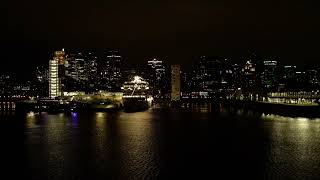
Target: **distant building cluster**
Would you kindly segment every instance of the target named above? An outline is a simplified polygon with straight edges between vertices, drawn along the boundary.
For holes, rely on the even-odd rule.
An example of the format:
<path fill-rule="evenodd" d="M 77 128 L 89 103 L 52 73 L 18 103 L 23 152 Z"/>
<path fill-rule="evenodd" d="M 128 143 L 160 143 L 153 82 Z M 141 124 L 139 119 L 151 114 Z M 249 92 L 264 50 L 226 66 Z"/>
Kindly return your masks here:
<path fill-rule="evenodd" d="M 121 90 L 124 82 L 137 75 L 142 77 L 149 82 L 152 89 L 152 94 L 156 97 L 168 97 L 170 85 L 169 78 L 170 73 L 163 61 L 155 58 L 148 59 L 145 64 L 140 64 L 135 67 L 131 67 L 124 63 L 124 59 L 118 50 L 111 50 L 97 53 L 92 51 L 83 52 L 81 51 L 74 51 L 66 52 L 63 50 L 55 52 L 53 58 L 49 62 L 48 75 L 49 89 L 49 97 L 53 98 L 60 96 L 65 92 L 76 91 L 93 92 L 101 90 L 117 92 Z M 42 80 L 46 72 L 44 69 L 37 77 Z"/>
<path fill-rule="evenodd" d="M 294 65 L 281 64 L 280 59 L 269 57 L 260 57 L 252 55 L 242 59 L 240 63 L 235 64 L 230 59 L 214 56 L 200 56 L 196 57 L 191 69 L 185 71 L 181 65 L 171 65 L 164 59 L 150 57 L 142 63 L 134 65 L 129 65 L 118 50 L 109 50 L 100 52 L 92 51 L 83 51 L 63 50 L 53 52 L 52 57 L 47 61 L 46 65 L 37 66 L 34 70 L 34 79 L 23 82 L 17 81 L 15 76 L 11 74 L 0 74 L 0 95 L 23 96 L 58 97 L 68 92 L 80 91 L 88 93 L 100 91 L 119 92 L 124 82 L 138 75 L 148 82 L 150 87 L 150 93 L 156 98 L 170 98 L 176 100 L 183 98 L 195 97 L 200 98 L 210 98 L 218 95 L 220 96 L 238 93 L 243 94 L 266 94 L 272 92 L 318 91 L 320 84 L 320 74 L 316 67 L 303 70 Z"/>
<path fill-rule="evenodd" d="M 122 83 L 122 58 L 119 51 L 108 51 L 101 54 L 96 54 L 98 53 L 88 51 L 86 52 L 78 51 L 74 51 L 66 52 L 64 50 L 60 51 L 56 51 L 53 59 L 49 60 L 49 97 L 56 97 L 61 96 L 63 92 L 78 91 L 90 92 L 98 90 L 119 91 L 121 87 Z"/>
<path fill-rule="evenodd" d="M 259 94 L 264 95 L 270 92 L 307 91 L 318 91 L 320 86 L 319 80 L 320 76 L 316 68 L 303 70 L 298 70 L 297 66 L 293 65 L 281 65 L 279 59 L 273 58 L 259 58 L 253 55 L 250 57 L 244 58 L 240 64 L 234 64 L 229 59 L 211 56 L 201 56 L 196 59 L 193 71 L 188 74 L 187 72 L 182 72 L 182 95 L 186 97 L 202 97 L 204 98 L 219 95 L 228 95 L 237 93 L 244 94 Z"/>

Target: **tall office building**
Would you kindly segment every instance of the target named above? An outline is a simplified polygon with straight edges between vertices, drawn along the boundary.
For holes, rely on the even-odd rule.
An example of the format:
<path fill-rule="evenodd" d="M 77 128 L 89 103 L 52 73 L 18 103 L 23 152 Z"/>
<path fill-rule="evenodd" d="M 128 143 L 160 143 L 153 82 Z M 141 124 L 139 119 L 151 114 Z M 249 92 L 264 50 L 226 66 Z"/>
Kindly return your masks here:
<path fill-rule="evenodd" d="M 100 70 L 101 80 L 100 84 L 102 88 L 109 90 L 115 91 L 119 90 L 122 85 L 122 58 L 120 55 L 119 51 L 117 51 L 112 50 L 104 53 L 103 57 L 101 63 L 100 61 L 101 66 L 99 66 Z"/>
<path fill-rule="evenodd" d="M 171 65 L 171 100 L 174 101 L 179 101 L 180 99 L 180 85 L 181 87 L 180 82 L 180 65 Z"/>
<path fill-rule="evenodd" d="M 68 78 L 77 79 L 77 74 L 76 70 L 77 64 L 75 58 L 76 60 L 76 56 L 77 54 L 75 53 L 68 53 L 68 55 L 66 57 L 65 69 L 65 74 Z"/>
<path fill-rule="evenodd" d="M 192 84 L 194 87 L 194 91 L 202 92 L 207 92 L 210 96 L 216 93 L 220 93 L 226 91 L 231 88 L 233 87 L 233 82 L 234 80 L 232 76 L 233 72 L 233 69 L 231 64 L 228 59 L 212 56 L 200 56 L 195 65 L 195 68 L 193 72 L 192 80 Z"/>
<path fill-rule="evenodd" d="M 60 96 L 61 96 L 61 86 L 58 74 L 58 59 L 54 58 L 55 59 L 49 60 L 49 97 L 54 98 Z"/>
<path fill-rule="evenodd" d="M 48 68 L 43 66 L 39 66 L 37 67 L 36 68 L 36 78 L 39 83 L 49 82 L 48 81 L 48 77 L 49 73 L 48 72 Z"/>
<path fill-rule="evenodd" d="M 233 65 L 230 61 L 231 60 L 224 58 L 226 59 L 221 60 L 221 66 L 219 70 L 220 77 L 221 77 L 220 81 L 220 85 L 219 86 L 220 92 L 228 92 L 231 90 L 232 92 L 235 87 L 235 82 L 236 80 L 234 78 L 236 72 Z"/>
<path fill-rule="evenodd" d="M 57 62 L 58 60 L 58 73 L 60 80 L 64 80 L 63 79 L 65 75 L 65 62 L 66 58 L 65 57 L 65 52 L 63 48 L 61 51 L 55 51 L 54 54 L 53 60 L 54 58 Z"/>
<path fill-rule="evenodd" d="M 273 61 L 263 61 L 263 70 L 261 73 L 260 77 L 262 86 L 265 88 L 269 89 L 273 89 L 276 88 L 279 82 L 279 76 L 278 61 L 277 61 L 271 60 Z"/>
<path fill-rule="evenodd" d="M 165 73 L 165 68 L 163 64 L 163 61 L 159 60 L 158 60 L 154 58 L 155 59 L 153 59 L 149 61 L 148 60 L 148 65 L 153 71 L 151 75 L 152 75 L 154 79 L 156 84 L 159 85 L 160 85 L 161 80 L 164 79 Z"/>
<path fill-rule="evenodd" d="M 79 82 L 89 81 L 88 80 L 88 73 L 86 69 L 86 62 L 83 53 L 79 52 L 75 53 L 71 53 L 67 56 L 67 60 L 65 64 L 66 72 L 65 70 L 65 75 Z"/>
<path fill-rule="evenodd" d="M 298 91 L 305 90 L 307 86 L 307 82 L 306 73 L 305 71 L 298 71 L 296 72 L 295 73 L 295 82 L 293 86 L 293 89 Z"/>
<path fill-rule="evenodd" d="M 58 77 L 59 83 L 60 97 L 62 94 L 64 93 L 62 93 L 65 88 L 65 64 L 66 58 L 65 54 L 66 56 L 64 49 L 60 50 L 62 51 L 55 51 L 54 54 L 54 60 L 55 58 L 58 62 Z"/>
<path fill-rule="evenodd" d="M 297 67 L 292 65 L 287 65 L 283 67 L 283 74 L 282 78 L 283 82 L 284 83 L 286 88 L 288 91 L 293 90 L 296 88 L 297 84 L 297 78 L 296 78 L 297 76 L 296 71 L 297 71 Z"/>
<path fill-rule="evenodd" d="M 54 56 L 52 60 L 49 60 L 49 97 L 53 98 L 56 97 L 61 96 L 62 92 L 62 85 L 63 87 L 62 81 L 64 80 L 65 74 L 65 69 L 64 65 L 65 61 L 65 53 L 63 48 L 62 51 L 56 51 L 54 52 Z"/>
<path fill-rule="evenodd" d="M 1 72 L 0 73 L 1 73 L 0 76 L 0 95 L 8 94 L 12 93 L 10 92 L 13 80 L 12 76 L 11 76 L 8 74 Z"/>
<path fill-rule="evenodd" d="M 242 70 L 242 77 L 243 75 L 242 82 L 243 86 L 245 90 L 251 91 L 256 90 L 256 65 L 249 60 L 248 62 L 247 60 Z"/>
<path fill-rule="evenodd" d="M 148 61 L 148 66 L 150 67 L 149 78 L 149 83 L 152 87 L 153 91 L 153 95 L 158 96 L 160 96 L 164 94 L 166 90 L 167 85 L 166 72 L 165 65 L 164 67 L 163 61 L 159 60 L 155 59 Z"/>
<path fill-rule="evenodd" d="M 232 86 L 236 89 L 241 88 L 241 76 L 242 78 L 241 74 L 241 71 L 242 69 L 240 65 L 236 64 L 232 64 L 231 66 L 232 70 Z"/>
<path fill-rule="evenodd" d="M 87 60 L 86 64 L 87 78 L 88 76 L 89 86 L 91 87 L 95 87 L 98 83 L 99 79 L 97 78 L 98 72 L 97 67 L 98 69 L 98 63 L 97 65 L 98 57 L 94 52 L 89 52 L 85 55 Z"/>
<path fill-rule="evenodd" d="M 283 77 L 284 79 L 288 79 L 295 78 L 295 75 L 297 67 L 296 66 L 288 65 L 286 66 L 284 66 L 284 70 Z"/>
<path fill-rule="evenodd" d="M 313 69 L 308 69 L 310 70 L 306 70 L 306 76 L 307 88 L 310 90 L 318 90 L 319 84 L 320 84 L 319 79 L 319 75 L 317 70 Z"/>
<path fill-rule="evenodd" d="M 39 66 L 36 68 L 35 77 L 35 81 L 33 81 L 32 86 L 33 92 L 38 96 L 44 97 L 49 95 L 48 90 L 49 82 L 48 84 L 49 78 L 49 71 L 48 67 L 43 66 Z"/>
<path fill-rule="evenodd" d="M 188 93 L 192 92 L 192 84 L 190 74 L 186 72 L 182 72 L 181 75 L 181 91 L 184 93 Z"/>

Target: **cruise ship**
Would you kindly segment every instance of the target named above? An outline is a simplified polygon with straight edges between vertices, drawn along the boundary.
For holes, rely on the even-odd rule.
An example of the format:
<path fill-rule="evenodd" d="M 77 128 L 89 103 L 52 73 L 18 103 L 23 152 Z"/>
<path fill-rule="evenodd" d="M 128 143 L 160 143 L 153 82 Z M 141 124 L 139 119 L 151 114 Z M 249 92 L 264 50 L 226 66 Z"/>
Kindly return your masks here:
<path fill-rule="evenodd" d="M 147 109 L 151 106 L 152 98 L 149 94 L 149 83 L 145 81 L 140 77 L 138 76 L 134 76 L 132 81 L 126 82 L 124 83 L 122 88 L 123 92 L 123 102 L 124 110 L 127 111 L 142 111 Z"/>

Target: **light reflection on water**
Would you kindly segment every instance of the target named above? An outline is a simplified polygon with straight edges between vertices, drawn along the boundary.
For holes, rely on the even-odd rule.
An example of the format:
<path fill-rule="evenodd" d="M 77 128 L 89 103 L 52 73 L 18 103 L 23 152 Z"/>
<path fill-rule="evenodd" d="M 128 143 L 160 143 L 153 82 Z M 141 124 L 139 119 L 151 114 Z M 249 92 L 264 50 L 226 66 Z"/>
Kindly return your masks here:
<path fill-rule="evenodd" d="M 320 118 L 315 118 L 299 117 L 289 117 L 273 114 L 266 114 L 262 113 L 261 117 L 264 119 L 274 120 L 279 121 L 306 121 L 307 122 L 312 121 L 320 121 Z"/>
<path fill-rule="evenodd" d="M 247 177 L 257 172 L 257 179 L 316 179 L 320 177 L 320 140 L 320 118 L 311 119 L 299 117 L 295 118 L 276 115 L 251 112 L 235 108 L 232 112 L 217 106 L 218 111 L 212 112 L 200 110 L 209 106 L 198 104 L 192 111 L 174 112 L 170 111 L 163 113 L 150 110 L 143 112 L 130 113 L 118 112 L 114 113 L 100 112 L 93 113 L 25 114 L 24 119 L 24 135 L 21 152 L 25 152 L 26 165 L 23 170 L 27 169 L 32 179 L 157 179 L 165 174 L 170 178 L 173 174 L 177 177 L 184 176 L 188 177 L 188 173 L 209 175 L 222 174 L 222 170 L 240 173 L 239 177 Z M 16 135 L 19 129 L 12 128 L 9 132 Z M 212 167 L 219 164 L 218 170 Z M 263 166 L 258 166 L 261 161 Z M 2 127 L 1 132 L 6 130 Z"/>
<path fill-rule="evenodd" d="M 320 170 L 318 162 L 314 160 L 319 159 L 320 147 L 318 139 L 320 138 L 320 118 L 288 117 L 270 114 L 262 114 L 262 118 L 265 122 L 266 125 L 270 126 L 270 140 L 266 147 L 267 147 L 267 155 L 268 159 L 266 163 L 268 163 L 266 172 L 268 177 L 274 179 L 285 179 L 295 174 L 297 180 L 302 177 L 307 179 L 313 177 L 312 173 L 316 172 Z"/>
<path fill-rule="evenodd" d="M 127 178 L 132 179 L 153 179 L 157 177 L 159 173 L 158 146 L 158 141 L 154 135 L 155 131 L 154 126 L 153 116 L 150 112 L 146 111 L 147 112 L 140 112 L 132 114 L 130 113 L 124 113 L 120 115 L 118 120 L 119 126 L 120 134 L 122 134 L 120 141 L 120 148 L 121 156 L 123 156 L 122 166 L 126 168 L 121 173 L 129 172 Z"/>
<path fill-rule="evenodd" d="M 70 148 L 72 136 L 71 137 L 72 127 L 71 119 L 63 113 L 59 113 L 58 115 L 49 115 L 47 119 L 45 119 L 43 127 L 44 135 L 46 142 L 45 146 L 46 146 L 48 162 L 48 175 L 54 179 L 59 179 L 57 178 L 63 176 L 64 170 L 67 169 L 67 163 L 66 159 L 69 159 L 70 155 Z"/>
<path fill-rule="evenodd" d="M 26 126 L 30 128 L 32 128 L 36 126 L 38 124 L 36 124 L 38 120 L 37 114 L 34 113 L 34 112 L 30 112 L 26 114 Z"/>
<path fill-rule="evenodd" d="M 182 103 L 181 107 L 182 109 L 182 110 L 194 112 L 201 112 L 206 113 L 211 112 L 212 108 L 212 103 Z"/>

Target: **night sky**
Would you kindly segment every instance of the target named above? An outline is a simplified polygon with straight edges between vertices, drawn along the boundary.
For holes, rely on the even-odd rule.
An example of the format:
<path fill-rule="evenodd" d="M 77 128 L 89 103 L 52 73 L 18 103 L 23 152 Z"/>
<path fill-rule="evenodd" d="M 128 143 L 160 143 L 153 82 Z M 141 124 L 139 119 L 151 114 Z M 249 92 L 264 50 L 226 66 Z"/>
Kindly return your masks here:
<path fill-rule="evenodd" d="M 7 62 L 1 65 L 1 69 L 10 69 L 19 62 L 24 65 L 29 66 L 39 63 L 46 64 L 50 53 L 49 50 L 62 47 L 69 48 L 111 48 L 120 49 L 123 55 L 128 57 L 128 62 L 144 62 L 148 56 L 162 57 L 171 63 L 180 63 L 186 65 L 191 64 L 192 56 L 203 54 L 223 56 L 234 58 L 246 56 L 249 51 L 256 51 L 263 55 L 280 57 L 280 61 L 284 64 L 292 64 L 317 63 L 320 58 L 319 47 L 320 41 L 320 13 L 319 8 L 314 1 L 305 1 L 293 2 L 289 0 L 277 1 L 268 0 L 264 1 L 227 0 L 161 1 L 150 0 L 130 1 L 116 0 L 112 1 L 104 0 L 27 0 L 9 0 L 1 3 L 1 24 L 2 37 L 0 41 L 1 49 L 1 62 Z"/>

